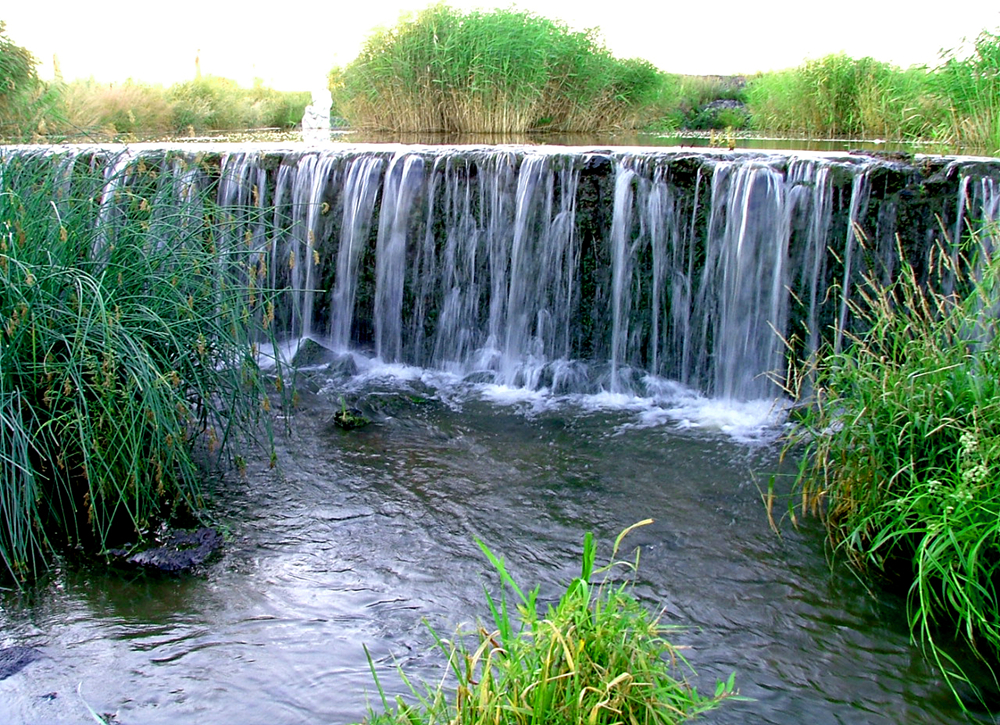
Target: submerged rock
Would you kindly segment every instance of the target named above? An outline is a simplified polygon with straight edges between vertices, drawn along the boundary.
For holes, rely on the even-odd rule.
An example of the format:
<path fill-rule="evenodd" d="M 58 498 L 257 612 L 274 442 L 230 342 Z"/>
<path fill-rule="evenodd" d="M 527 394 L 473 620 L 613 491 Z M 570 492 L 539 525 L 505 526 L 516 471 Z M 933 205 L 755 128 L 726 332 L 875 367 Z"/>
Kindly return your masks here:
<path fill-rule="evenodd" d="M 193 531 L 177 530 L 169 533 L 162 545 L 133 553 L 122 550 L 113 550 L 108 553 L 125 563 L 145 569 L 170 573 L 179 573 L 191 570 L 205 562 L 222 545 L 223 537 L 214 529 L 205 527 Z"/>
<path fill-rule="evenodd" d="M 38 658 L 38 651 L 28 646 L 15 645 L 10 647 L 0 648 L 0 681 L 18 672 L 31 662 Z"/>

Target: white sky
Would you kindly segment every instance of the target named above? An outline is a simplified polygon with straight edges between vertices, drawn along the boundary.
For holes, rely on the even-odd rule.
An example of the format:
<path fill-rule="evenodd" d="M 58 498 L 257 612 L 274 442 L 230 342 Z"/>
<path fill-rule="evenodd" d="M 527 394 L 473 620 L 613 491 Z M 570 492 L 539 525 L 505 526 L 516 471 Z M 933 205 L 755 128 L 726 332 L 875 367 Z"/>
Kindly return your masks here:
<path fill-rule="evenodd" d="M 106 82 L 130 79 L 166 85 L 193 77 L 198 55 L 203 73 L 232 78 L 247 86 L 257 77 L 270 86 L 285 90 L 310 90 L 320 87 L 329 68 L 353 60 L 367 34 L 377 26 L 393 26 L 402 12 L 424 9 L 433 0 L 294 0 L 287 5 L 279 0 L 175 0 L 141 3 L 130 0 L 19 2 L 8 0 L 0 13 L 9 39 L 33 52 L 41 62 L 41 75 L 51 78 L 53 53 L 57 55 L 65 79 L 93 77 Z M 855 57 L 870 56 L 902 66 L 935 63 L 940 49 L 958 46 L 963 37 L 974 38 L 983 28 L 996 32 L 1000 26 L 1000 4 L 995 0 L 958 0 L 955 5 L 904 0 L 839 0 L 821 3 L 797 0 L 580 0 L 536 0 L 515 4 L 519 8 L 564 21 L 576 29 L 599 27 L 607 46 L 619 57 L 643 57 L 669 73 L 730 74 L 791 67 L 807 59 L 841 51 Z M 511 3 L 486 0 L 452 0 L 449 4 L 458 8 L 509 7 Z"/>

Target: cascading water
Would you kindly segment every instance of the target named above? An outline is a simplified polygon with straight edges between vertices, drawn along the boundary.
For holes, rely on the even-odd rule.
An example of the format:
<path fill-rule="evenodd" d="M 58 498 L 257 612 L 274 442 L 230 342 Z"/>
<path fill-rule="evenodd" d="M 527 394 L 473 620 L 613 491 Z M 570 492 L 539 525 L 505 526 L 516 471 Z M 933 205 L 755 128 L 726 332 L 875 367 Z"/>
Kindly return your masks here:
<path fill-rule="evenodd" d="M 508 386 L 565 393 L 649 394 L 669 379 L 716 398 L 743 401 L 780 396 L 787 340 L 803 355 L 815 354 L 825 330 L 835 330 L 835 346 L 848 327 L 852 289 L 865 273 L 891 274 L 896 235 L 910 240 L 914 257 L 924 256 L 943 225 L 956 238 L 998 215 L 997 164 L 940 160 L 911 164 L 868 157 L 549 149 L 374 147 L 226 150 L 212 158 L 133 148 L 106 158 L 92 149 L 90 162 L 108 169 L 100 216 L 112 234 L 119 190 L 129 185 L 133 164 L 161 165 L 165 176 L 204 188 L 217 167 L 220 249 L 252 249 L 265 256 L 268 282 L 285 290 L 275 318 L 288 341 L 311 338 L 334 351 L 359 350 L 382 362 L 414 365 Z M 159 195 L 153 206 L 169 203 Z"/>

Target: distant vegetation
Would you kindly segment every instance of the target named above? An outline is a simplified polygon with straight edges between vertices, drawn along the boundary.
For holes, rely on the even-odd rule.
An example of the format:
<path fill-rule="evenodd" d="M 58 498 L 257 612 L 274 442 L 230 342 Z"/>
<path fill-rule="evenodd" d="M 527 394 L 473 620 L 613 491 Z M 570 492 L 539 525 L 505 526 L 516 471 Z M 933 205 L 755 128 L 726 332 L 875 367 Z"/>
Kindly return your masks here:
<path fill-rule="evenodd" d="M 748 82 L 745 97 L 750 128 L 771 134 L 805 134 L 811 137 L 879 138 L 897 140 L 933 140 L 958 150 L 969 148 L 993 154 L 1000 154 L 1000 35 L 984 31 L 967 47 L 947 51 L 936 69 L 916 68 L 904 69 L 869 58 L 854 59 L 841 53 L 806 62 L 795 68 L 758 75 Z"/>
<path fill-rule="evenodd" d="M 647 61 L 615 59 L 592 31 L 574 32 L 564 24 L 528 12 L 509 10 L 463 12 L 438 4 L 369 37 L 356 60 L 330 73 L 330 85 L 338 111 L 354 127 L 390 131 L 517 133 L 535 129 L 586 132 L 622 127 L 633 128 L 649 122 L 664 82 L 664 75 Z"/>
<path fill-rule="evenodd" d="M 463 12 L 437 4 L 371 35 L 356 60 L 329 73 L 335 115 L 354 128 L 397 133 L 452 133 L 595 132 L 641 130 L 666 133 L 717 129 L 769 136 L 934 141 L 943 150 L 1000 155 L 1000 34 L 985 30 L 974 40 L 944 53 L 937 68 L 902 68 L 873 59 L 836 54 L 805 61 L 797 67 L 750 76 L 684 76 L 662 72 L 644 60 L 614 58 L 594 30 L 577 32 L 560 22 L 517 10 Z M 258 84 L 248 90 L 225 78 L 204 76 L 166 88 L 134 81 L 112 84 L 91 81 L 45 82 L 38 78 L 33 55 L 7 38 L 0 20 L 0 141 L 129 140 L 261 128 L 293 128 L 299 125 L 310 94 L 278 92 Z"/>
<path fill-rule="evenodd" d="M 935 141 L 950 149 L 1000 154 L 1000 36 L 984 30 L 970 45 L 944 53 L 940 67 L 902 69 L 886 62 L 837 54 L 807 61 L 795 68 L 749 76 L 677 76 L 659 71 L 645 61 L 614 59 L 593 32 L 574 32 L 563 24 L 525 12 L 510 10 L 464 13 L 440 4 L 371 35 L 357 59 L 329 74 L 336 110 L 352 127 L 394 132 L 506 133 L 530 131 L 588 132 L 627 129 L 662 131 L 724 129 L 815 138 L 876 138 L 901 141 Z"/>
<path fill-rule="evenodd" d="M 129 80 L 123 83 L 100 83 L 93 80 L 42 82 L 36 72 L 37 61 L 30 52 L 6 38 L 4 24 L 0 20 L 0 142 L 104 141 L 146 139 L 169 134 L 184 134 L 264 128 L 290 128 L 299 125 L 310 98 L 309 92 L 281 92 L 255 84 L 253 88 L 242 88 L 233 80 L 211 76 L 203 76 L 167 87 Z"/>

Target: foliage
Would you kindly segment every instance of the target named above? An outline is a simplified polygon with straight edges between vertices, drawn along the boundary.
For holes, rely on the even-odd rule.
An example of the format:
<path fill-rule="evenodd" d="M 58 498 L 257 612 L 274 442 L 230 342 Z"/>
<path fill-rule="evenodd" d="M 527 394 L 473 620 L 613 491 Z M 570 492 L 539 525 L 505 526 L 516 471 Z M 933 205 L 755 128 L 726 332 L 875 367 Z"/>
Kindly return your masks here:
<path fill-rule="evenodd" d="M 211 199 L 211 189 L 182 157 L 153 164 L 124 155 L 100 160 L 58 159 L 42 154 L 0 156 L 0 411 L 0 562 L 20 581 L 50 565 L 56 553 L 71 547 L 97 552 L 140 538 L 172 515 L 200 512 L 204 502 L 204 464 L 222 457 L 240 464 L 239 448 L 269 427 L 264 411 L 271 406 L 256 361 L 256 343 L 268 334 L 270 301 L 258 282 L 266 277 L 263 257 L 248 247 L 218 249 L 210 219 L 219 214 Z"/>
<path fill-rule="evenodd" d="M 84 133 L 92 138 L 111 141 L 126 135 L 136 136 L 152 134 L 161 134 L 174 130 L 174 110 L 161 87 L 131 81 L 115 84 L 104 84 L 91 80 L 68 83 L 61 94 L 66 124 L 53 126 L 53 131 L 62 131 L 68 136 Z"/>
<path fill-rule="evenodd" d="M 848 335 L 851 346 L 839 353 L 827 348 L 814 371 L 814 395 L 804 411 L 798 438 L 806 443 L 797 483 L 802 507 L 824 515 L 832 543 L 860 568 L 909 586 L 908 613 L 912 632 L 932 654 L 950 681 L 965 677 L 944 648 L 956 639 L 964 640 L 992 667 L 1000 653 L 1000 611 L 998 607 L 1000 552 L 1000 342 L 994 320 L 1000 301 L 1000 258 L 990 257 L 986 243 L 971 260 L 957 259 L 942 251 L 929 281 L 919 279 L 912 267 L 904 265 L 895 281 L 887 285 L 868 278 L 851 309 L 859 331 Z M 954 287 L 955 293 L 936 291 Z"/>
<path fill-rule="evenodd" d="M 694 130 L 741 128 L 746 125 L 748 118 L 744 107 L 745 97 L 745 80 L 740 76 L 698 76 L 687 75 L 674 77 L 670 85 L 673 94 L 668 104 L 660 104 L 660 119 L 670 119 L 668 124 L 662 120 L 655 124 L 656 130 L 667 130 L 679 128 Z"/>
<path fill-rule="evenodd" d="M 473 11 L 465 14 L 444 5 L 435 5 L 412 17 L 403 17 L 395 27 L 374 32 L 366 41 L 359 56 L 347 66 L 330 72 L 330 87 L 340 114 L 353 126 L 395 131 L 517 133 L 539 127 L 567 131 L 585 131 L 637 125 L 663 82 L 662 74 L 644 60 L 616 60 L 599 41 L 595 31 L 575 32 L 562 23 L 518 10 Z"/>
<path fill-rule="evenodd" d="M 895 139 L 922 136 L 941 112 L 928 96 L 928 76 L 925 70 L 917 68 L 904 70 L 869 57 L 855 59 L 841 53 L 806 62 L 795 68 L 757 75 L 749 81 L 746 93 L 753 126 L 757 129 L 780 133 L 801 133 L 822 137 L 876 137 Z"/>
<path fill-rule="evenodd" d="M 939 135 L 952 144 L 982 149 L 993 155 L 1000 155 L 1000 34 L 984 31 L 973 41 L 971 50 L 956 49 L 945 53 L 945 60 L 933 76 L 934 88 L 948 108 L 948 118 L 939 125 Z"/>
<path fill-rule="evenodd" d="M 37 140 L 59 141 L 84 139 L 88 141 L 119 141 L 146 140 L 167 134 L 271 128 L 290 128 L 299 125 L 310 98 L 309 92 L 283 92 L 264 87 L 258 80 L 252 88 L 243 88 L 230 79 L 205 76 L 167 88 L 130 80 L 120 83 L 101 83 L 91 79 L 41 87 L 34 107 L 37 118 L 29 129 L 29 136 Z M 8 138 L 23 140 L 26 133 L 14 127 Z"/>
<path fill-rule="evenodd" d="M 300 123 L 304 110 L 310 99 L 308 93 L 282 93 L 265 88 L 258 82 L 253 89 L 242 89 L 234 80 L 213 76 L 202 76 L 192 80 L 172 86 L 165 93 L 173 108 L 173 128 L 179 131 L 191 128 L 198 132 L 209 130 L 231 130 L 252 128 L 285 127 Z"/>
<path fill-rule="evenodd" d="M 403 676 L 420 705 L 409 705 L 400 698 L 391 704 L 379 684 L 384 713 L 371 713 L 368 722 L 381 725 L 430 723 L 475 725 L 481 723 L 576 725 L 586 722 L 595 724 L 628 723 L 642 725 L 679 723 L 717 706 L 725 698 L 735 696 L 733 678 L 718 684 L 713 696 L 705 696 L 675 674 L 686 664 L 677 649 L 663 638 L 666 628 L 632 596 L 628 584 L 590 583 L 593 575 L 607 572 L 614 566 L 624 566 L 634 572 L 638 563 L 615 561 L 623 537 L 634 528 L 649 523 L 649 519 L 626 529 L 616 540 L 611 563 L 595 571 L 595 545 L 589 533 L 584 540 L 581 576 L 571 582 L 557 603 L 549 606 L 543 618 L 538 611 L 538 587 L 525 594 L 506 570 L 505 562 L 480 542 L 480 547 L 501 578 L 502 592 L 499 600 L 486 592 L 493 632 L 480 627 L 472 650 L 462 638 L 450 643 L 434 635 L 455 679 L 455 693 L 448 699 L 443 684 L 421 690 Z M 516 618 L 507 599 L 508 589 L 516 598 Z"/>
<path fill-rule="evenodd" d="M 44 84 L 39 80 L 36 70 L 38 62 L 28 50 L 16 44 L 5 35 L 6 24 L 0 19 L 0 139 L 7 137 L 20 137 L 37 131 L 51 105 L 51 96 Z"/>

